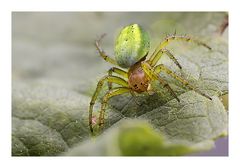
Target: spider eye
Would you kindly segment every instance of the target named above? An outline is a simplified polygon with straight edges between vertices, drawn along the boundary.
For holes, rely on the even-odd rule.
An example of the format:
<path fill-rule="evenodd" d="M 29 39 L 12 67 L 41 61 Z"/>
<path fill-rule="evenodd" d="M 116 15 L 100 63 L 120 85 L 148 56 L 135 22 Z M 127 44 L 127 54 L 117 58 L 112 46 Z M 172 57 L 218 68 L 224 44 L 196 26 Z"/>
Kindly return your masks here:
<path fill-rule="evenodd" d="M 134 88 L 137 89 L 138 87 L 138 85 L 136 84 L 134 84 Z"/>

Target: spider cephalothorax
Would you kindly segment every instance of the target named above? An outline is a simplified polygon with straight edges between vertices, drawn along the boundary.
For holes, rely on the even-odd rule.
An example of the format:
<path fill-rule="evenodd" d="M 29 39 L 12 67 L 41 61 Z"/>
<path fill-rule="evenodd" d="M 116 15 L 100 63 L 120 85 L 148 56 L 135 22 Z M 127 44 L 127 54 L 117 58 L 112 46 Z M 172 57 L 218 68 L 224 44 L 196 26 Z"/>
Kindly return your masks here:
<path fill-rule="evenodd" d="M 159 74 L 160 72 L 164 72 L 177 80 L 190 89 L 195 91 L 207 98 L 211 100 L 209 96 L 196 89 L 186 80 L 176 74 L 168 68 L 162 64 L 157 64 L 162 55 L 165 54 L 181 69 L 182 68 L 176 58 L 172 55 L 170 51 L 165 48 L 171 41 L 175 40 L 179 40 L 188 42 L 192 42 L 207 48 L 211 49 L 209 46 L 202 42 L 192 38 L 188 36 L 179 36 L 175 34 L 167 37 L 160 44 L 150 56 L 147 60 L 150 47 L 150 39 L 148 34 L 142 27 L 137 24 L 132 24 L 123 28 L 119 34 L 116 40 L 115 47 L 115 59 L 112 58 L 106 55 L 104 51 L 100 47 L 99 43 L 103 36 L 95 43 L 97 49 L 100 55 L 104 60 L 122 68 L 128 68 L 128 70 L 126 71 L 116 67 L 114 67 L 109 70 L 107 75 L 101 78 L 93 95 L 90 103 L 89 112 L 89 125 L 91 132 L 93 132 L 92 115 L 94 105 L 98 95 L 100 92 L 104 83 L 104 82 L 108 82 L 109 90 L 103 97 L 97 125 L 101 130 L 104 125 L 104 115 L 108 100 L 112 97 L 118 95 L 123 94 L 128 92 L 135 96 L 135 93 L 140 93 L 149 91 L 151 81 L 158 80 L 160 84 L 167 88 L 170 93 L 179 101 L 180 101 L 175 93 L 168 84 Z M 112 83 L 120 85 L 120 87 L 112 88 Z M 117 74 L 118 76 L 113 75 L 113 73 Z"/>
<path fill-rule="evenodd" d="M 139 93 L 143 92 L 148 91 L 149 86 L 150 84 L 150 80 L 149 78 L 142 68 L 141 65 L 142 60 L 140 60 L 140 61 L 131 66 L 128 71 L 128 84 L 131 89 L 136 92 Z"/>

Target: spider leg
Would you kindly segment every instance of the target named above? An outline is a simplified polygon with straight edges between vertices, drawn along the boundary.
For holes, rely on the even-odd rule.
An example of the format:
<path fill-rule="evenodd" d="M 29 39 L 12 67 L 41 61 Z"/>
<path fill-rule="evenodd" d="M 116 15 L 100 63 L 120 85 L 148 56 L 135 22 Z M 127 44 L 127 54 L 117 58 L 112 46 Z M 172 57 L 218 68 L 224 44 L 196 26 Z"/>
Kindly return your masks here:
<path fill-rule="evenodd" d="M 150 63 L 144 62 L 141 63 L 142 68 L 144 71 L 148 76 L 151 80 L 158 80 L 163 87 L 166 87 L 168 90 L 172 95 L 172 96 L 176 98 L 179 103 L 180 101 L 176 94 L 175 93 L 165 80 L 160 77 L 149 64 Z"/>
<path fill-rule="evenodd" d="M 179 63 L 172 53 L 168 50 L 166 49 L 161 49 L 154 55 L 152 55 L 148 62 L 149 62 L 149 64 L 153 67 L 155 66 L 160 59 L 164 53 L 177 65 L 180 69 L 182 69 L 181 65 Z"/>
<path fill-rule="evenodd" d="M 110 68 L 108 71 L 108 75 L 111 76 L 112 76 L 112 73 L 115 73 L 119 75 L 125 77 L 123 78 L 128 78 L 128 76 L 127 72 L 124 71 L 124 70 L 114 67 Z M 110 91 L 112 88 L 112 83 L 110 82 L 108 82 L 108 87 Z"/>
<path fill-rule="evenodd" d="M 128 83 L 123 79 L 119 77 L 115 76 L 111 76 L 105 75 L 107 76 L 102 77 L 99 81 L 98 83 L 95 91 L 90 102 L 89 111 L 89 124 L 90 130 L 93 134 L 92 121 L 92 117 L 93 107 L 98 96 L 100 92 L 105 81 L 115 83 L 125 87 L 128 87 Z"/>
<path fill-rule="evenodd" d="M 103 34 L 99 39 L 95 41 L 95 45 L 100 55 L 105 61 L 115 65 L 118 65 L 115 60 L 111 58 L 107 55 L 106 54 L 102 48 L 100 47 L 100 43 L 103 38 L 106 34 Z"/>
<path fill-rule="evenodd" d="M 157 65 L 154 69 L 154 73 L 155 72 L 158 74 L 162 71 L 166 73 L 182 83 L 184 86 L 192 90 L 193 90 L 203 96 L 211 100 L 212 100 L 212 98 L 198 90 L 187 81 L 181 77 L 176 74 L 172 71 L 162 64 Z"/>
<path fill-rule="evenodd" d="M 104 95 L 103 100 L 101 104 L 101 110 L 99 116 L 99 131 L 101 131 L 103 129 L 104 125 L 104 120 L 105 112 L 108 100 L 112 97 L 115 96 L 123 94 L 131 91 L 131 89 L 126 87 L 120 87 L 116 88 L 112 89 L 114 90 L 110 90 Z"/>
<path fill-rule="evenodd" d="M 173 96 L 174 97 L 176 98 L 178 102 L 180 102 L 179 98 L 177 96 L 170 86 L 164 79 L 159 76 L 161 75 L 158 75 L 158 81 L 164 86 L 162 87 L 166 87 L 168 90 Z"/>
<path fill-rule="evenodd" d="M 149 60 L 150 60 L 150 63 L 154 58 L 154 56 L 155 58 L 157 54 L 163 49 L 172 41 L 176 40 L 177 41 L 183 41 L 195 43 L 195 44 L 200 45 L 210 50 L 211 50 L 211 47 L 206 44 L 203 42 L 188 36 L 184 35 L 185 36 L 175 35 L 176 34 L 168 36 L 167 36 L 164 41 L 159 44 L 159 45 L 155 50 L 151 56 Z"/>

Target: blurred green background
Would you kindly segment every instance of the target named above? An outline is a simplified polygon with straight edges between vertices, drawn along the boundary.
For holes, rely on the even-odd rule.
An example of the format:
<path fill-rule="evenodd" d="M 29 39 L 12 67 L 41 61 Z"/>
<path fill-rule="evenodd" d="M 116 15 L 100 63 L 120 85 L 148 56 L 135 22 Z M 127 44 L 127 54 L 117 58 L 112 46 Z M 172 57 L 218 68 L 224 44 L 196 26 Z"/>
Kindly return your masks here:
<path fill-rule="evenodd" d="M 31 129 L 31 124 L 24 122 L 27 120 L 43 120 L 47 126 L 51 121 L 43 119 L 46 114 L 41 112 L 47 109 L 51 111 L 60 110 L 56 107 L 52 108 L 45 105 L 41 106 L 41 100 L 52 101 L 56 101 L 63 106 L 66 104 L 83 103 L 85 109 L 90 99 L 85 97 L 90 95 L 96 84 L 97 79 L 106 73 L 111 66 L 100 58 L 94 46 L 94 41 L 104 33 L 108 33 L 102 42 L 102 46 L 109 55 L 113 56 L 114 41 L 117 34 L 123 26 L 133 23 L 137 23 L 143 26 L 149 33 L 151 37 L 151 51 L 153 51 L 157 44 L 168 34 L 173 34 L 176 29 L 177 34 L 189 34 L 203 39 L 207 39 L 211 36 L 216 33 L 224 18 L 227 13 L 221 12 L 195 12 L 193 13 L 187 12 L 85 12 L 12 12 L 12 69 L 13 101 L 13 155 L 28 155 L 31 147 L 38 143 L 38 139 L 35 137 L 24 136 L 24 132 L 33 133 L 25 128 Z M 199 155 L 228 155 L 228 145 L 227 138 L 217 140 L 217 147 L 209 152 L 197 154 Z M 75 144 L 77 141 L 86 139 L 86 137 L 75 137 L 71 135 L 72 137 L 60 151 L 61 152 Z M 56 130 L 62 128 L 61 122 L 65 122 L 62 116 L 53 116 L 60 119 L 53 124 L 60 125 Z M 77 111 L 78 105 L 73 105 L 75 109 L 73 113 L 78 117 Z M 65 100 L 57 100 L 62 95 L 67 95 Z M 59 152 L 56 145 L 56 152 L 46 154 L 50 155 L 54 155 Z M 71 98 L 75 99 L 75 97 L 80 97 L 73 103 Z M 227 38 L 227 31 L 222 35 Z M 32 99 L 40 99 L 37 103 Z M 84 125 L 86 128 L 82 130 L 86 132 L 88 128 Z M 33 152 L 32 154 L 42 154 Z M 20 126 L 23 129 L 19 131 Z M 37 151 L 37 148 L 32 151 Z M 70 100 L 67 96 L 71 97 Z M 72 129 L 70 128 L 66 132 Z"/>

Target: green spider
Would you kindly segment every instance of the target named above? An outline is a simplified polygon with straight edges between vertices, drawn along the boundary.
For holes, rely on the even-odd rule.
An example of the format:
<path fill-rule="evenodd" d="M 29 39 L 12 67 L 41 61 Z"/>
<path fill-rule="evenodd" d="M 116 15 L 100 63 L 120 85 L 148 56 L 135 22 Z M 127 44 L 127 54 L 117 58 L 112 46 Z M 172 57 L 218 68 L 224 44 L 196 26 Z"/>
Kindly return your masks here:
<path fill-rule="evenodd" d="M 160 58 L 165 54 L 181 69 L 183 69 L 176 58 L 172 55 L 170 51 L 165 48 L 170 42 L 176 40 L 180 40 L 188 42 L 192 42 L 207 48 L 211 51 L 211 47 L 202 42 L 192 38 L 188 36 L 179 36 L 175 34 L 166 37 L 155 50 L 147 60 L 146 58 L 150 49 L 150 39 L 148 34 L 140 25 L 136 24 L 132 24 L 123 28 L 119 34 L 116 40 L 115 45 L 115 59 L 111 58 L 102 50 L 100 46 L 100 42 L 104 35 L 100 39 L 95 42 L 96 47 L 101 57 L 106 61 L 116 66 L 127 69 L 127 71 L 121 69 L 116 67 L 109 68 L 108 75 L 101 78 L 93 95 L 90 103 L 89 112 L 89 124 L 90 130 L 93 134 L 93 107 L 98 96 L 103 86 L 104 82 L 108 82 L 109 91 L 104 95 L 101 104 L 101 108 L 98 119 L 97 124 L 99 130 L 102 130 L 104 126 L 104 115 L 108 100 L 112 97 L 129 92 L 134 96 L 138 93 L 148 92 L 152 89 L 150 83 L 154 80 L 158 80 L 160 84 L 167 89 L 178 102 L 180 101 L 175 93 L 168 84 L 159 74 L 160 72 L 164 72 L 179 81 L 188 88 L 197 92 L 208 99 L 213 100 L 209 96 L 197 90 L 184 79 L 176 74 L 168 68 L 162 64 L 157 64 Z M 112 88 L 112 83 L 120 85 L 120 87 Z M 115 73 L 119 76 L 114 76 L 113 73 Z"/>

